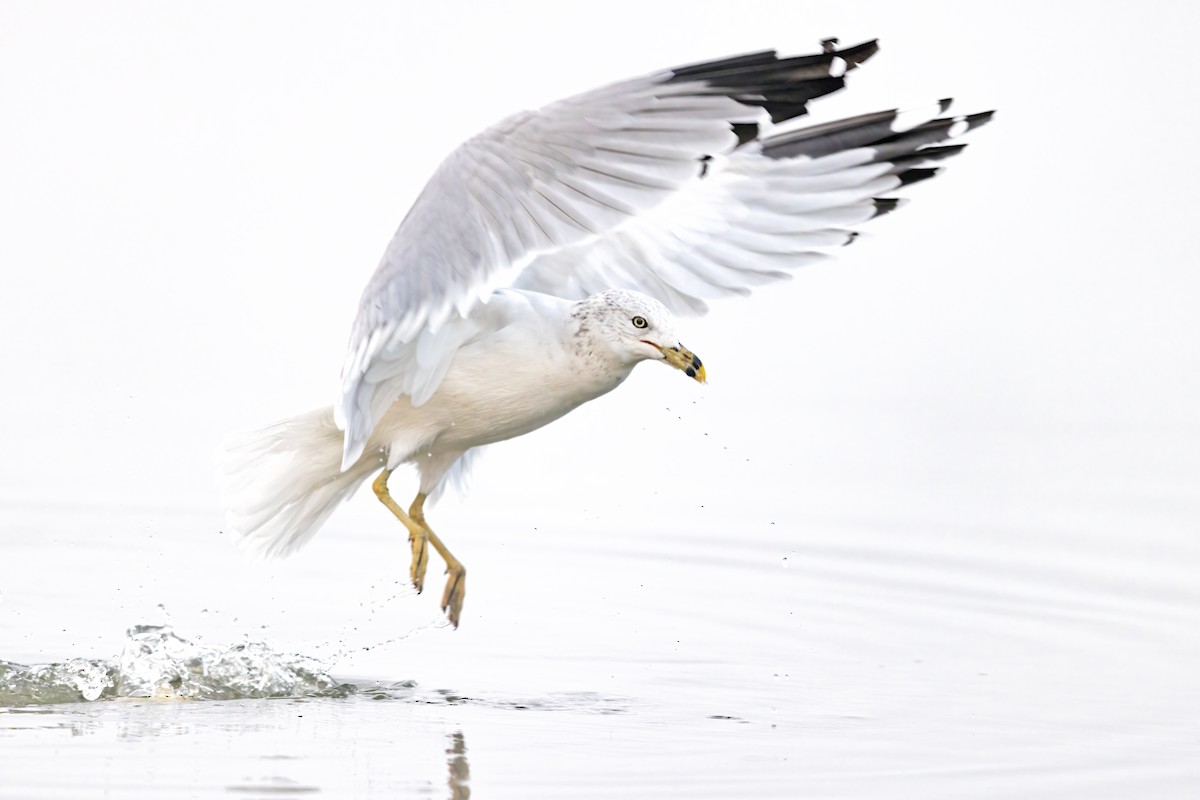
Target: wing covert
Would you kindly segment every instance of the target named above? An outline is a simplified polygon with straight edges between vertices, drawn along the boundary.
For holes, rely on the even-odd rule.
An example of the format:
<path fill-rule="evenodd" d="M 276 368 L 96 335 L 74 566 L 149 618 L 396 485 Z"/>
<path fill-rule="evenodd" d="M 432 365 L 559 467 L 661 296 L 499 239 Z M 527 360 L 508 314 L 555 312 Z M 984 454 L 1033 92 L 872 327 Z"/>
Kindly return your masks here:
<path fill-rule="evenodd" d="M 438 333 L 449 321 L 462 320 L 496 288 L 511 284 L 534 259 L 599 242 L 660 204 L 705 172 L 713 159 L 725 157 L 778 122 L 805 114 L 808 101 L 841 88 L 845 72 L 870 57 L 877 49 L 873 41 L 839 51 L 784 59 L 769 51 L 686 66 L 619 83 L 512 116 L 458 147 L 439 167 L 395 233 L 364 292 L 350 338 L 335 415 L 345 434 L 344 467 L 356 461 L 382 412 L 398 394 L 408 394 L 418 406 L 433 393 L 471 326 L 456 324 L 453 336 Z"/>
<path fill-rule="evenodd" d="M 595 242 L 575 244 L 539 256 L 518 276 L 514 287 L 577 299 L 608 288 L 625 288 L 652 295 L 676 313 L 703 313 L 705 299 L 747 293 L 755 286 L 789 276 L 789 271 L 828 257 L 827 250 L 852 243 L 857 236 L 856 225 L 897 208 L 899 199 L 885 197 L 905 186 L 935 176 L 939 162 L 964 150 L 965 144 L 940 145 L 990 120 L 992 113 L 940 118 L 950 107 L 949 99 L 910 111 L 885 111 L 748 141 L 660 204 Z"/>

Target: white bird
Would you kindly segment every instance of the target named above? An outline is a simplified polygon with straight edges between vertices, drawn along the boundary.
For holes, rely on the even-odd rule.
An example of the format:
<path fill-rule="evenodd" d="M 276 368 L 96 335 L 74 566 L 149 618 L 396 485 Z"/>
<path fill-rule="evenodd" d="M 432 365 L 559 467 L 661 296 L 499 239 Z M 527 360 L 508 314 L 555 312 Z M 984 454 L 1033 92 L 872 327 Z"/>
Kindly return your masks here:
<path fill-rule="evenodd" d="M 705 298 L 741 293 L 824 257 L 824 250 L 853 242 L 853 227 L 898 207 L 888 193 L 937 173 L 931 164 L 959 152 L 964 145 L 937 146 L 989 120 L 992 113 L 947 117 L 948 99 L 911 111 L 886 111 L 802 128 L 793 124 L 812 100 L 842 88 L 845 74 L 877 52 L 875 41 L 836 51 L 830 40 L 819 55 L 781 58 L 769 51 L 671 69 L 605 87 L 507 118 L 459 147 L 439 167 L 397 230 L 364 292 L 352 330 L 336 404 L 227 441 L 220 475 L 229 525 L 250 546 L 278 556 L 307 543 L 339 503 L 373 474 L 376 495 L 408 529 L 412 550 L 411 581 L 422 590 L 430 543 L 448 566 L 442 608 L 457 627 L 465 593 L 465 570 L 424 519 L 424 503 L 465 471 L 482 446 L 527 433 L 616 388 L 641 360 L 663 361 L 703 383 L 706 369 L 678 340 L 674 312 L 703 313 Z M 400 464 L 416 465 L 420 489 L 407 512 L 388 493 L 388 478 Z"/>

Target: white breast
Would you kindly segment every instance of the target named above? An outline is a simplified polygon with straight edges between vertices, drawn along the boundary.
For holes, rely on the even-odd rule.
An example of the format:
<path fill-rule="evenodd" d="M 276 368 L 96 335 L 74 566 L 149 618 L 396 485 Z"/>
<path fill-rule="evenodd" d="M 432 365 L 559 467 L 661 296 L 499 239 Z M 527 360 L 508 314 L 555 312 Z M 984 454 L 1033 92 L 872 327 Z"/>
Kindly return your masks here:
<path fill-rule="evenodd" d="M 580 361 L 569 320 L 572 303 L 536 293 L 503 291 L 478 313 L 486 315 L 486 332 L 461 347 L 437 392 L 425 403 L 415 409 L 405 396 L 397 400 L 383 417 L 372 439 L 373 445 L 387 449 L 391 466 L 407 461 L 415 454 L 452 453 L 522 435 L 552 422 L 582 404 L 612 390 L 628 376 L 631 366 Z"/>

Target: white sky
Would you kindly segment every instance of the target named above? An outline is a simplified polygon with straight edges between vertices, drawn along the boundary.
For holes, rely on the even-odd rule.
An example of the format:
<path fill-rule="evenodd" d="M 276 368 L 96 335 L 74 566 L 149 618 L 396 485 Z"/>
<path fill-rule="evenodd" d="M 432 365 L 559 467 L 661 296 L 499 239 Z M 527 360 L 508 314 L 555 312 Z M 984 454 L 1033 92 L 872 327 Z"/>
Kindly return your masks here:
<path fill-rule="evenodd" d="M 685 343 L 705 359 L 711 382 L 704 389 L 652 364 L 612 395 L 525 439 L 493 447 L 478 467 L 470 501 L 447 501 L 439 511 L 478 527 L 500 517 L 526 524 L 733 524 L 745 516 L 845 510 L 856 499 L 885 509 L 893 501 L 962 515 L 1053 490 L 1084 504 L 1092 492 L 1142 493 L 1156 503 L 1193 495 L 1200 473 L 1200 281 L 1193 252 L 1197 68 L 1188 57 L 1196 13 L 1183 3 L 966 6 L 952 3 L 687 3 L 499 3 L 63 3 L 6 1 L 0 8 L 0 266 L 0 361 L 5 371 L 0 502 L 217 507 L 210 456 L 226 430 L 256 426 L 331 401 L 357 297 L 403 213 L 434 167 L 455 144 L 505 114 L 648 70 L 757 49 L 809 52 L 827 35 L 848 43 L 879 36 L 883 48 L 840 95 L 815 104 L 816 120 L 955 96 L 961 111 L 1001 111 L 939 179 L 914 188 L 912 205 L 866 228 L 871 233 L 838 259 L 682 326 Z"/>

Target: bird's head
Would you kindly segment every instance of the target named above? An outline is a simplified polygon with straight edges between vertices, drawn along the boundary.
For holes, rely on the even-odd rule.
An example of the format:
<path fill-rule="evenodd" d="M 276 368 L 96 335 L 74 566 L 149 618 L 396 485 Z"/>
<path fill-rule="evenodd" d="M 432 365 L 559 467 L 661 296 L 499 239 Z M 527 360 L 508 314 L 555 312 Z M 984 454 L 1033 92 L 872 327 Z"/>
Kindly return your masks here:
<path fill-rule="evenodd" d="M 620 361 L 629 366 L 645 360 L 662 361 L 682 371 L 688 376 L 702 383 L 706 380 L 705 370 L 699 358 L 678 341 L 674 316 L 661 302 L 640 293 L 624 290 L 611 290 L 592 295 L 577 304 L 574 317 L 579 323 L 580 339 L 603 341 Z"/>

